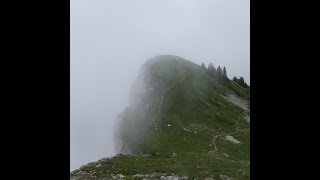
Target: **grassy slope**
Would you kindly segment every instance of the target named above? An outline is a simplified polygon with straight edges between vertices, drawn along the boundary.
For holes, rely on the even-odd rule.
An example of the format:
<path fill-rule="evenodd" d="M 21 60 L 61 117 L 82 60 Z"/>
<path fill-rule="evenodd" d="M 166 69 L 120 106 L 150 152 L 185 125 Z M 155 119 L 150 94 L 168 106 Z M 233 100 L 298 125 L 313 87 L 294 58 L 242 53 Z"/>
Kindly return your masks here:
<path fill-rule="evenodd" d="M 173 56 L 163 56 L 155 60 L 150 60 L 148 65 L 151 75 L 149 80 L 153 83 L 157 82 L 158 87 L 157 92 L 147 93 L 145 97 L 151 96 L 155 94 L 160 94 L 175 81 L 184 80 L 175 84 L 165 95 L 161 109 L 161 113 L 158 113 L 158 106 L 152 106 L 145 110 L 145 104 L 151 98 L 146 98 L 141 104 L 128 108 L 124 114 L 124 119 L 120 129 L 123 139 L 136 155 L 132 156 L 117 156 L 113 158 L 99 162 L 101 166 L 97 168 L 94 164 L 80 168 L 82 172 L 95 172 L 95 176 L 99 178 L 106 177 L 111 174 L 120 174 L 125 175 L 128 180 L 132 175 L 139 174 L 164 173 L 169 174 L 173 173 L 180 176 L 186 175 L 190 178 L 197 178 L 212 177 L 215 179 L 220 179 L 220 175 L 227 175 L 236 179 L 249 179 L 249 131 L 241 132 L 231 135 L 242 143 L 234 144 L 221 138 L 217 138 L 216 143 L 218 150 L 217 155 L 220 159 L 214 157 L 208 154 L 208 152 L 214 150 L 214 146 L 209 146 L 214 136 L 223 132 L 228 133 L 234 132 L 237 127 L 241 129 L 249 129 L 249 125 L 245 120 L 243 110 L 224 99 L 221 95 L 225 96 L 231 92 L 247 100 L 251 100 L 248 91 L 231 81 L 222 81 L 212 78 L 197 65 L 181 59 L 175 61 Z M 76 170 L 70 174 L 71 176 L 75 174 L 80 170 Z M 229 155 L 229 157 L 224 157 L 224 153 Z M 173 153 L 178 154 L 173 157 Z M 148 154 L 148 156 L 140 154 Z"/>

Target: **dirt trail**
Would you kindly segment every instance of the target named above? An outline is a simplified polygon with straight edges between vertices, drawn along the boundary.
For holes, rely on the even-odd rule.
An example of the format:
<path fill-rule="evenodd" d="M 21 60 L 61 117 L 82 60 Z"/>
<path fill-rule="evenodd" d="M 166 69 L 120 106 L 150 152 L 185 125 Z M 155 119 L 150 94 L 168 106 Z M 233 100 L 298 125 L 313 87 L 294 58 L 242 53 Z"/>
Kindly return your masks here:
<path fill-rule="evenodd" d="M 213 154 L 215 158 L 222 160 L 223 159 L 222 158 L 217 156 L 218 150 L 218 148 L 215 142 L 217 138 L 234 134 L 241 132 L 249 131 L 249 128 L 245 129 L 240 129 L 239 126 L 239 120 L 245 112 L 245 111 L 239 115 L 237 120 L 235 120 L 237 124 L 236 129 L 234 132 L 226 133 L 225 132 L 221 133 L 220 133 L 215 136 L 214 137 L 212 141 L 209 145 L 210 146 L 212 146 L 213 144 L 214 149 L 213 151 L 215 153 Z M 224 158 L 223 158 L 224 161 L 226 159 Z"/>

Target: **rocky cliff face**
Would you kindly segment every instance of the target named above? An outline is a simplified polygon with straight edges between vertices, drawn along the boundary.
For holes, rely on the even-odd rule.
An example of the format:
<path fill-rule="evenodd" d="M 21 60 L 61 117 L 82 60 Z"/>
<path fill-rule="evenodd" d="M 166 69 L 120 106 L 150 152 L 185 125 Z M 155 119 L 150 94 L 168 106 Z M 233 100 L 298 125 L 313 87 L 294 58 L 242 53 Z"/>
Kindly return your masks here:
<path fill-rule="evenodd" d="M 116 152 L 120 154 L 134 154 L 141 153 L 144 151 L 139 147 L 138 142 L 144 141 L 144 135 L 140 132 L 144 132 L 148 131 L 146 124 L 156 124 L 152 122 L 159 118 L 162 103 L 166 92 L 176 83 L 186 78 L 193 71 L 198 70 L 198 65 L 179 57 L 170 55 L 161 55 L 148 60 L 141 68 L 138 76 L 130 92 L 130 106 L 124 110 L 124 111 L 118 118 L 114 137 L 116 146 Z M 137 127 L 139 132 L 133 130 L 134 125 Z M 131 126 L 131 129 L 123 129 L 127 126 Z M 150 118 L 146 118 L 146 116 L 150 116 Z"/>

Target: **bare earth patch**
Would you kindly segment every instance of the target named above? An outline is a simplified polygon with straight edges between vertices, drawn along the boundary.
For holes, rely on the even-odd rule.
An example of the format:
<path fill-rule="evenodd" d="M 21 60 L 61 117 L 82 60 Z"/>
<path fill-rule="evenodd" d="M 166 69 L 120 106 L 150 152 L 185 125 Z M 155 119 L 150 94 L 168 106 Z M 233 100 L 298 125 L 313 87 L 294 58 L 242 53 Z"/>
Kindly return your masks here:
<path fill-rule="evenodd" d="M 246 122 L 250 123 L 250 116 L 247 115 L 243 118 L 245 118 Z"/>
<path fill-rule="evenodd" d="M 224 180 L 232 180 L 232 178 L 227 176 L 228 175 L 220 175 L 221 179 Z"/>
<path fill-rule="evenodd" d="M 244 100 L 233 94 L 228 95 L 227 97 L 221 96 L 223 97 L 232 103 L 238 106 L 246 111 L 250 112 L 250 109 L 248 107 L 248 102 Z"/>
<path fill-rule="evenodd" d="M 224 138 L 227 140 L 231 142 L 236 144 L 240 144 L 240 141 L 236 140 L 233 136 L 228 135 Z"/>

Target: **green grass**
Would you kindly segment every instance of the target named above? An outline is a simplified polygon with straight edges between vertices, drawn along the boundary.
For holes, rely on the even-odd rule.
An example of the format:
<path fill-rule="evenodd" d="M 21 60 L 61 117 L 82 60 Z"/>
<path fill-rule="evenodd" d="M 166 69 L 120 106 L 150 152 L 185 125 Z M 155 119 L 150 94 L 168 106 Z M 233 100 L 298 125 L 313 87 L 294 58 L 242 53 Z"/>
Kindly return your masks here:
<path fill-rule="evenodd" d="M 135 156 L 127 156 L 115 157 L 109 160 L 100 162 L 101 166 L 97 167 L 93 165 L 87 167 L 83 167 L 81 170 L 87 172 L 98 172 L 94 174 L 98 178 L 103 178 L 110 177 L 109 173 L 110 174 L 121 174 L 131 178 L 137 174 L 148 174 L 157 173 L 159 174 L 158 178 L 163 174 L 171 175 L 172 174 L 177 175 L 181 177 L 186 176 L 191 179 L 192 178 L 203 178 L 210 177 L 218 179 L 220 175 L 228 174 L 229 177 L 235 177 L 239 179 L 248 179 L 248 175 L 249 173 L 248 168 L 243 165 L 235 163 L 228 162 L 212 158 L 206 155 L 196 154 L 198 155 L 192 155 L 178 154 L 177 156 L 173 156 L 168 154 L 160 154 L 156 155 L 147 157 Z M 78 170 L 77 170 L 72 173 L 76 174 Z"/>

